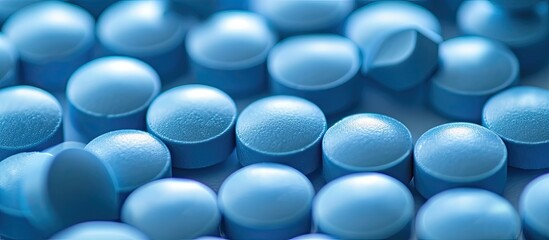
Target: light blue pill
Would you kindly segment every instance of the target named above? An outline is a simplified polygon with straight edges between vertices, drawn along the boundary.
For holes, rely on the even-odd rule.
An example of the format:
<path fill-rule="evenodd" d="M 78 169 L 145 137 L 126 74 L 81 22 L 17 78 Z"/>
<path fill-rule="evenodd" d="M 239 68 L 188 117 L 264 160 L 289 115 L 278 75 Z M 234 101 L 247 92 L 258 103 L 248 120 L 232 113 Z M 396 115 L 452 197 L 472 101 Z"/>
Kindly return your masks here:
<path fill-rule="evenodd" d="M 482 36 L 500 41 L 508 45 L 516 55 L 519 61 L 521 74 L 525 75 L 533 73 L 545 67 L 549 61 L 549 55 L 541 49 L 545 49 L 549 44 L 549 1 L 543 1 L 528 11 L 518 13 L 509 11 L 489 1 L 464 1 L 458 11 L 457 22 L 463 33 Z M 519 3 L 526 3 L 531 1 L 513 1 Z"/>
<path fill-rule="evenodd" d="M 100 239 L 103 240 L 145 240 L 149 239 L 148 237 L 138 230 L 128 225 L 123 223 L 103 221 L 93 221 L 89 222 L 86 222 L 74 225 L 54 235 L 51 239 L 61 239 L 84 240 Z"/>
<path fill-rule="evenodd" d="M 323 173 L 324 177 L 327 182 L 342 176 L 359 172 L 380 172 L 392 176 L 407 185 L 410 181 L 412 177 L 412 137 L 410 132 L 407 127 L 397 120 L 384 115 L 364 113 L 365 114 L 357 114 L 346 117 L 335 124 L 327 130 L 322 142 L 323 158 Z"/>
<path fill-rule="evenodd" d="M 37 88 L 29 86 L 14 86 L 0 89 L 0 159 L 3 159 L 16 153 L 34 151 L 39 151 L 62 142 L 63 138 L 62 108 L 60 104 L 52 95 L 47 92 Z"/>
<path fill-rule="evenodd" d="M 485 189 L 502 194 L 505 187 L 507 171 L 507 152 L 505 144 L 499 136 L 485 127 L 470 123 L 457 123 L 442 124 L 425 132 L 417 141 L 414 148 L 414 181 L 416 189 L 423 197 L 428 198 L 438 193 L 448 189 L 460 187 L 476 187 Z"/>
<path fill-rule="evenodd" d="M 293 35 L 316 32 L 334 33 L 339 32 L 345 19 L 354 7 L 354 1 L 350 0 L 322 1 L 304 1 L 282 0 L 274 1 L 254 0 L 250 0 L 249 5 L 250 10 L 254 11 L 264 16 L 276 29 L 280 33 L 285 36 Z"/>
<path fill-rule="evenodd" d="M 545 174 L 545 175 L 538 177 L 528 184 L 521 194 L 520 199 L 519 207 L 523 225 L 523 232 L 526 239 L 545 239 L 549 238 L 549 195 L 547 194 L 549 191 L 549 174 Z"/>
<path fill-rule="evenodd" d="M 26 83 L 51 91 L 63 91 L 70 76 L 78 67 L 90 59 L 94 44 L 94 21 L 91 15 L 79 7 L 71 4 L 57 1 L 46 1 L 28 6 L 14 13 L 5 23 L 2 30 L 18 49 L 21 61 L 21 79 Z"/>
<path fill-rule="evenodd" d="M 519 79 L 519 64 L 515 55 L 505 46 L 495 41 L 480 37 L 470 36 L 451 38 L 440 45 L 440 65 L 438 70 L 432 78 L 429 97 L 431 105 L 439 112 L 454 119 L 463 121 L 480 122 L 483 106 L 490 97 L 498 92 L 518 83 Z"/>
<path fill-rule="evenodd" d="M 445 239 L 479 240 L 492 239 L 519 239 L 521 232 L 521 226 L 520 219 L 516 211 L 510 203 L 502 197 L 494 193 L 482 189 L 466 188 L 459 188 L 446 191 L 436 195 L 430 199 L 422 206 L 417 214 L 415 224 L 416 234 L 418 239 L 440 240 Z"/>
<path fill-rule="evenodd" d="M 171 160 L 169 150 L 162 142 L 146 132 L 135 130 L 119 130 L 104 134 L 96 138 L 86 145 L 85 149 L 96 155 L 101 160 L 112 170 L 116 181 L 116 186 L 119 193 L 121 202 L 135 189 L 151 181 L 163 178 L 171 177 Z"/>
<path fill-rule="evenodd" d="M 378 173 L 358 173 L 339 178 L 327 184 L 315 197 L 313 209 L 313 218 L 320 232 L 328 234 L 337 239 L 410 239 L 411 222 L 414 214 L 414 203 L 410 191 L 401 183 L 395 179 L 386 175 Z"/>
<path fill-rule="evenodd" d="M 295 168 L 305 174 L 311 173 L 319 166 L 322 156 L 321 141 L 327 127 L 327 123 L 323 113 L 316 105 L 304 99 L 290 96 L 272 96 L 255 101 L 243 110 L 236 123 L 236 150 L 240 163 L 244 166 L 261 162 L 273 162 L 285 164 Z"/>
<path fill-rule="evenodd" d="M 0 88 L 17 84 L 18 80 L 18 66 L 19 56 L 17 50 L 11 41 L 4 35 L 0 33 Z"/>
<path fill-rule="evenodd" d="M 525 169 L 539 169 L 549 167 L 549 90 L 537 87 L 530 87 L 523 86 L 512 88 L 493 96 L 486 104 L 483 110 L 482 123 L 484 126 L 498 134 L 504 141 L 507 147 L 509 156 L 509 165 L 515 167 Z"/>
<path fill-rule="evenodd" d="M 148 1 L 120 1 L 108 7 L 101 15 L 98 19 L 97 26 L 97 36 L 106 55 L 123 55 L 137 58 L 149 64 L 157 71 L 164 82 L 180 75 L 186 67 L 186 55 L 184 49 L 184 42 L 185 36 L 190 26 L 195 21 L 187 17 L 185 17 L 171 10 L 167 1 L 146 0 Z"/>
<path fill-rule="evenodd" d="M 333 238 L 330 236 L 323 234 L 316 233 L 313 233 L 309 234 L 303 235 L 290 239 L 291 240 L 335 240 L 335 238 Z"/>
<path fill-rule="evenodd" d="M 257 163 L 243 168 L 232 174 L 221 186 L 218 199 L 219 208 L 224 216 L 224 234 L 231 239 L 287 239 L 309 233 L 311 226 L 311 207 L 314 194 L 313 186 L 305 176 L 293 168 L 284 165 L 273 163 Z"/>
<path fill-rule="evenodd" d="M 266 62 L 269 51 L 276 42 L 275 34 L 264 19 L 258 14 L 242 11 L 223 11 L 213 15 L 201 24 L 191 29 L 186 38 L 186 48 L 192 62 L 193 75 L 199 83 L 213 86 L 222 90 L 233 96 L 245 96 L 261 92 L 265 89 L 267 81 Z"/>
<path fill-rule="evenodd" d="M 357 75 L 361 65 L 360 52 L 357 46 L 349 39 L 336 35 L 305 35 L 288 38 L 274 46 L 268 56 L 268 70 L 271 82 L 271 89 L 274 94 L 291 95 L 302 97 L 316 104 L 327 115 L 336 113 L 346 110 L 356 103 L 360 97 L 361 91 L 360 79 Z"/>
<path fill-rule="evenodd" d="M 102 134 L 119 129 L 131 129 L 146 130 L 146 125 L 145 121 L 147 108 L 160 91 L 161 86 L 159 78 L 155 70 L 145 63 L 134 58 L 122 57 L 105 57 L 93 60 L 80 67 L 71 77 L 67 85 L 67 100 L 69 107 L 69 115 L 74 126 L 88 141 Z"/>
<path fill-rule="evenodd" d="M 235 147 L 234 132 L 234 127 L 236 120 L 237 110 L 234 101 L 225 93 L 215 88 L 197 84 L 190 84 L 171 89 L 163 93 L 155 99 L 147 113 L 147 128 L 150 133 L 164 141 L 170 150 L 172 157 L 172 163 L 173 167 L 192 169 L 211 166 L 226 160 Z"/>
<path fill-rule="evenodd" d="M 206 186 L 193 180 L 183 179 L 164 179 L 149 183 L 137 189 L 128 197 L 122 209 L 121 218 L 122 222 L 126 223 L 138 229 L 147 235 L 150 239 L 167 240 L 190 239 L 202 236 L 211 235 L 219 235 L 219 224 L 221 220 L 221 216 L 217 204 L 217 197 L 213 191 Z"/>
<path fill-rule="evenodd" d="M 44 238 L 40 231 L 33 226 L 27 219 L 26 209 L 23 205 L 23 197 L 21 193 L 21 189 L 24 181 L 33 165 L 41 164 L 41 162 L 46 161 L 53 156 L 47 153 L 31 152 L 28 153 L 19 153 L 0 161 L 0 236 L 4 238 L 13 239 L 37 239 Z"/>

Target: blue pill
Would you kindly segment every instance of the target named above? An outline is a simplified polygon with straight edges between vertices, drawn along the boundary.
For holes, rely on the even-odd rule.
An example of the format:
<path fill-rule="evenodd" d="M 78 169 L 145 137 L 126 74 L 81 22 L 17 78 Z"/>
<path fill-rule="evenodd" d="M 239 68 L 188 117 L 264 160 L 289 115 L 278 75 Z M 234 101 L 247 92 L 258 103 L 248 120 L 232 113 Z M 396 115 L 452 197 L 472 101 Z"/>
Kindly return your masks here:
<path fill-rule="evenodd" d="M 314 194 L 314 189 L 308 178 L 293 168 L 284 165 L 273 163 L 259 163 L 242 168 L 227 178 L 221 187 L 218 198 L 219 207 L 224 216 L 224 234 L 231 239 L 287 239 L 309 233 L 311 228 L 311 207 Z"/>
<path fill-rule="evenodd" d="M 212 235 L 219 235 L 219 224 L 221 220 L 221 216 L 217 204 L 217 197 L 213 191 L 206 186 L 196 181 L 184 179 L 164 179 L 149 183 L 135 190 L 127 199 L 122 209 L 121 218 L 122 222 L 126 223 L 138 229 L 147 235 L 151 239 L 173 240 L 182 239 L 193 239 L 201 236 Z"/>
<path fill-rule="evenodd" d="M 7 86 L 16 85 L 18 81 L 18 66 L 19 56 L 17 50 L 11 41 L 4 35 L 0 34 L 0 89 Z"/>
<path fill-rule="evenodd" d="M 119 130 L 104 134 L 96 138 L 87 144 L 85 149 L 96 155 L 101 160 L 112 170 L 115 178 L 121 202 L 135 189 L 151 181 L 163 178 L 171 177 L 171 162 L 170 153 L 167 147 L 162 142 L 146 132 L 135 130 Z"/>
<path fill-rule="evenodd" d="M 360 172 L 380 172 L 386 174 L 395 178 L 407 185 L 410 181 L 412 177 L 412 137 L 410 132 L 407 127 L 395 119 L 384 115 L 364 113 L 365 114 L 357 114 L 346 117 L 335 124 L 327 130 L 322 142 L 323 158 L 323 171 L 324 179 L 328 182 L 345 175 Z"/>
<path fill-rule="evenodd" d="M 250 0 L 249 5 L 250 10 L 254 11 L 264 16 L 276 29 L 280 33 L 285 36 L 316 32 L 333 33 L 339 32 L 346 17 L 350 14 L 354 7 L 354 0 L 320 1 L 305 1 L 283 0 L 272 1 L 256 0 Z"/>
<path fill-rule="evenodd" d="M 67 85 L 67 100 L 69 107 L 69 115 L 74 126 L 88 141 L 102 134 L 119 129 L 131 129 L 146 130 L 145 120 L 147 108 L 160 91 L 161 86 L 159 78 L 155 70 L 145 63 L 136 59 L 125 57 L 105 57 L 93 60 L 80 67 L 71 77 Z"/>
<path fill-rule="evenodd" d="M 17 153 L 22 152 L 39 151 L 62 142 L 63 138 L 62 108 L 59 102 L 49 93 L 37 88 L 29 86 L 14 86 L 0 89 L 0 160 Z"/>
<path fill-rule="evenodd" d="M 531 10 L 518 13 L 507 10 L 489 1 L 464 1 L 458 11 L 457 22 L 463 33 L 482 36 L 500 41 L 508 45 L 516 55 L 520 64 L 521 75 L 527 75 L 533 73 L 545 67 L 549 61 L 549 54 L 544 50 L 549 44 L 549 1 L 543 1 L 532 8 Z M 513 1 L 519 3 L 526 3 L 531 1 Z"/>
<path fill-rule="evenodd" d="M 46 1 L 28 6 L 16 12 L 5 22 L 2 30 L 18 49 L 21 61 L 21 79 L 26 83 L 51 91 L 63 91 L 70 76 L 78 67 L 89 60 L 94 46 L 94 21 L 91 15 L 81 8 L 71 4 L 57 1 Z"/>
<path fill-rule="evenodd" d="M 547 194 L 549 191 L 549 174 L 545 174 L 535 179 L 527 185 L 520 196 L 519 207 L 523 225 L 523 232 L 526 239 L 545 239 L 549 238 L 549 195 Z"/>
<path fill-rule="evenodd" d="M 236 150 L 240 163 L 244 166 L 261 162 L 273 162 L 285 164 L 295 168 L 305 174 L 311 173 L 319 166 L 322 156 L 321 141 L 327 127 L 327 123 L 323 113 L 316 105 L 304 99 L 290 96 L 272 96 L 255 101 L 242 111 L 236 123 Z"/>
<path fill-rule="evenodd" d="M 243 96 L 255 94 L 264 90 L 267 82 L 266 62 L 269 51 L 276 42 L 276 36 L 265 20 L 258 14 L 242 11 L 224 11 L 215 14 L 201 24 L 191 29 L 186 37 L 186 48 L 192 62 L 191 65 L 194 76 L 199 83 L 209 85 L 220 89 L 233 96 Z"/>
<path fill-rule="evenodd" d="M 123 223 L 103 221 L 93 221 L 89 222 L 86 222 L 74 225 L 54 235 L 51 239 L 62 239 L 85 240 L 99 239 L 104 240 L 145 240 L 149 239 L 148 237 L 138 230 L 128 225 Z"/>
<path fill-rule="evenodd" d="M 361 92 L 360 80 L 357 75 L 361 65 L 360 52 L 357 46 L 349 39 L 336 35 L 307 35 L 291 37 L 275 45 L 269 54 L 268 61 L 268 70 L 271 82 L 271 89 L 274 94 L 291 95 L 302 97 L 316 104 L 326 115 L 337 113 L 348 109 L 359 100 Z"/>
<path fill-rule="evenodd" d="M 358 173 L 339 178 L 327 184 L 315 197 L 313 209 L 313 218 L 320 232 L 328 234 L 338 239 L 410 239 L 411 223 L 414 213 L 414 203 L 412 195 L 405 185 L 393 178 L 379 173 Z"/>
<path fill-rule="evenodd" d="M 479 240 L 492 239 L 520 239 L 521 229 L 520 219 L 516 211 L 510 203 L 502 197 L 494 193 L 482 189 L 466 188 L 459 188 L 446 191 L 436 195 L 425 203 L 420 209 L 417 214 L 415 223 L 416 235 L 418 239 L 430 239 L 428 240 L 443 239 Z"/>
<path fill-rule="evenodd" d="M 311 234 L 302 235 L 291 239 L 289 240 L 334 240 L 336 239 L 332 237 L 324 234 L 315 233 L 311 233 Z"/>
<path fill-rule="evenodd" d="M 164 81 L 177 77 L 182 73 L 186 65 L 186 56 L 184 48 L 184 42 L 186 34 L 190 26 L 195 21 L 187 17 L 185 17 L 171 10 L 167 1 L 120 1 L 110 6 L 102 13 L 97 22 L 97 37 L 106 55 L 123 55 L 137 58 L 149 64 L 157 71 Z"/>
<path fill-rule="evenodd" d="M 234 132 L 234 127 L 236 120 L 237 110 L 234 101 L 225 93 L 215 88 L 203 85 L 191 84 L 177 87 L 163 93 L 155 99 L 147 113 L 147 127 L 149 132 L 166 143 L 172 155 L 172 163 L 173 167 L 192 169 L 211 166 L 226 160 L 235 147 Z"/>
<path fill-rule="evenodd" d="M 442 43 L 440 47 L 440 67 L 431 80 L 431 85 L 429 94 L 431 105 L 439 112 L 454 119 L 463 121 L 480 122 L 482 113 L 482 109 L 487 100 L 495 94 L 519 82 L 519 64 L 515 55 L 505 46 L 499 43 L 485 38 L 472 36 L 452 38 Z"/>
<path fill-rule="evenodd" d="M 505 144 L 497 134 L 479 125 L 468 123 L 448 123 L 433 128 L 424 133 L 417 141 L 414 150 L 414 181 L 416 189 L 423 197 L 428 198 L 438 193 L 448 189 L 460 187 L 476 187 L 485 189 L 502 194 L 505 187 L 507 171 L 507 152 Z"/>
<path fill-rule="evenodd" d="M 530 87 L 523 86 L 512 88 L 493 96 L 486 104 L 483 110 L 482 123 L 484 126 L 498 134 L 504 141 L 508 149 L 509 161 L 509 166 L 525 169 L 539 169 L 549 167 L 549 124 L 549 90 L 537 87 Z"/>

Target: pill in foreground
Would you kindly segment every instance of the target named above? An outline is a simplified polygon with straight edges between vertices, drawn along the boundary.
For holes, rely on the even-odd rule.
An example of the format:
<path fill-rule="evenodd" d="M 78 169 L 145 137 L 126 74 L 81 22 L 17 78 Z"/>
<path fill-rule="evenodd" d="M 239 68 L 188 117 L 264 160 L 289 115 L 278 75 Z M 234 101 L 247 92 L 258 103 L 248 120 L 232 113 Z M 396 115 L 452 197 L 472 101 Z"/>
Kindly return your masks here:
<path fill-rule="evenodd" d="M 545 174 L 535 179 L 526 186 L 521 195 L 520 200 L 519 207 L 524 229 L 524 235 L 526 239 L 544 239 L 549 237 L 549 197 L 547 194 L 549 190 L 549 175 Z"/>
<path fill-rule="evenodd" d="M 118 240 L 145 240 L 149 239 L 146 235 L 135 228 L 123 223 L 116 222 L 102 221 L 91 221 L 77 224 L 65 229 L 62 231 L 54 235 L 51 239 L 89 239 Z"/>

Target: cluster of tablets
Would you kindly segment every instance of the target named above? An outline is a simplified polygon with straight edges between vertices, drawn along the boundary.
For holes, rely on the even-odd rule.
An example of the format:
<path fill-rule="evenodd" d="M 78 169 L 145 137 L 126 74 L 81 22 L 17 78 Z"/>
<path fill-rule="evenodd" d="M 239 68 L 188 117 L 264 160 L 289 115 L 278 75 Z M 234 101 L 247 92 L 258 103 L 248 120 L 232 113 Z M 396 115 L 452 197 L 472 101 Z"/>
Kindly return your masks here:
<path fill-rule="evenodd" d="M 165 0 L 119 1 L 112 0 L 22 1 L 0 0 L 0 201 L 0 238 L 13 239 L 407 239 L 549 239 L 549 174 L 532 181 L 522 192 L 518 209 L 502 196 L 507 186 L 508 167 L 530 170 L 549 168 L 549 89 L 523 85 L 521 79 L 544 69 L 549 62 L 549 3 L 545 0 L 464 1 L 455 11 L 456 21 L 442 24 L 435 15 L 453 10 L 447 1 L 261 0 Z M 364 88 L 387 93 L 399 101 L 418 100 L 449 120 L 415 136 L 403 122 L 384 114 L 362 111 Z M 445 27 L 456 25 L 463 35 L 448 39 Z"/>

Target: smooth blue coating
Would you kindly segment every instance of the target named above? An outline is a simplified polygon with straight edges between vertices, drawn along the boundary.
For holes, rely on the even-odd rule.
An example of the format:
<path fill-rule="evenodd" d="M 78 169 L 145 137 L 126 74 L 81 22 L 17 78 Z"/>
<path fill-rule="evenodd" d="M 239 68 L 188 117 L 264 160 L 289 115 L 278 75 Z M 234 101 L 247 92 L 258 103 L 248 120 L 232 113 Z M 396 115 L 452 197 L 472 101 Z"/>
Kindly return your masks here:
<path fill-rule="evenodd" d="M 15 85 L 18 81 L 18 66 L 19 56 L 17 50 L 11 41 L 4 35 L 0 33 L 0 88 L 8 86 Z"/>
<path fill-rule="evenodd" d="M 408 128 L 396 119 L 381 114 L 362 113 L 364 114 L 356 114 L 346 117 L 335 124 L 327 130 L 322 142 L 323 158 L 323 171 L 324 179 L 328 182 L 339 177 L 353 173 L 362 172 L 380 172 L 396 178 L 404 184 L 408 184 L 412 177 L 412 136 Z"/>
<path fill-rule="evenodd" d="M 166 143 L 172 155 L 172 163 L 173 167 L 192 169 L 211 166 L 226 160 L 235 147 L 234 133 L 237 111 L 234 101 L 226 94 L 218 89 L 203 85 L 191 84 L 181 86 L 168 90 L 155 99 L 147 113 L 147 128 L 149 132 Z"/>
<path fill-rule="evenodd" d="M 165 144 L 150 134 L 146 132 L 135 130 L 117 130 L 102 135 L 96 138 L 87 144 L 85 149 L 96 155 L 101 160 L 113 171 L 116 182 L 117 191 L 119 192 L 121 202 L 135 189 L 151 181 L 163 178 L 171 177 L 171 160 L 170 153 Z"/>
<path fill-rule="evenodd" d="M 0 89 L 0 160 L 19 152 L 32 151 L 39 151 L 59 143 L 63 141 L 63 123 L 62 108 L 60 104 L 52 95 L 47 92 L 37 88 L 29 86 L 14 86 Z"/>
<path fill-rule="evenodd" d="M 463 33 L 482 36 L 500 41 L 508 45 L 516 55 L 520 64 L 521 75 L 525 75 L 533 73 L 546 66 L 549 61 L 549 55 L 541 49 L 545 49 L 549 44 L 549 1 L 543 1 L 530 10 L 518 13 L 507 10 L 489 1 L 465 1 L 458 10 L 457 21 L 459 27 Z M 519 3 L 525 3 L 530 1 L 513 1 Z"/>
<path fill-rule="evenodd" d="M 337 239 L 410 239 L 411 222 L 414 214 L 414 203 L 412 195 L 405 185 L 393 178 L 379 173 L 356 173 L 339 178 L 329 183 L 319 191 L 315 198 L 313 208 L 313 218 L 320 232 L 328 234 Z"/>
<path fill-rule="evenodd" d="M 263 91 L 266 86 L 266 79 L 267 75 L 265 63 L 270 49 L 276 43 L 277 37 L 266 21 L 258 14 L 242 11 L 222 11 L 213 15 L 204 22 L 190 30 L 186 39 L 186 48 L 192 62 L 192 68 L 194 76 L 199 83 L 216 87 L 234 96 L 244 96 L 253 94 Z"/>
<path fill-rule="evenodd" d="M 81 65 L 88 61 L 91 56 L 95 40 L 94 33 L 94 21 L 91 15 L 79 7 L 67 3 L 56 1 L 45 1 L 28 6 L 14 13 L 5 23 L 2 30 L 18 49 L 21 61 L 21 79 L 26 83 L 51 91 L 63 91 L 67 81 L 72 73 Z"/>
<path fill-rule="evenodd" d="M 509 165 L 515 167 L 525 169 L 539 169 L 549 167 L 549 127 L 549 90 L 537 87 L 520 86 L 509 89 L 494 96 L 487 102 L 483 110 L 482 121 L 483 125 L 497 134 L 503 139 L 508 149 L 509 161 Z"/>
<path fill-rule="evenodd" d="M 310 232 L 311 222 L 311 208 L 314 192 L 311 182 L 302 174 L 293 168 L 284 165 L 273 163 L 259 163 L 242 168 L 227 178 L 221 187 L 218 198 L 219 208 L 224 216 L 225 235 L 231 239 L 288 239 Z"/>
<path fill-rule="evenodd" d="M 438 193 L 448 189 L 460 187 L 476 187 L 502 194 L 505 187 L 507 171 L 507 152 L 505 144 L 498 135 L 484 127 L 472 123 L 456 122 L 437 126 L 424 133 L 417 141 L 414 148 L 414 181 L 416 189 L 423 197 L 428 198 Z"/>
<path fill-rule="evenodd" d="M 446 191 L 436 195 L 425 203 L 417 213 L 415 225 L 417 239 L 421 240 L 450 239 L 473 240 L 498 239 L 519 239 L 521 232 L 521 225 L 519 215 L 510 203 L 502 197 L 494 193 L 482 189 L 470 188 L 459 188 Z"/>
<path fill-rule="evenodd" d="M 334 240 L 336 239 L 332 237 L 324 234 L 315 233 L 311 233 L 311 234 L 302 235 L 291 239 L 289 240 Z"/>
<path fill-rule="evenodd" d="M 219 235 L 219 224 L 221 220 L 221 216 L 217 204 L 217 197 L 213 191 L 206 186 L 193 180 L 183 179 L 164 179 L 149 183 L 135 190 L 127 199 L 122 209 L 121 217 L 121 221 L 137 228 L 147 235 L 150 239 L 167 240 L 190 239 L 207 235 Z"/>
<path fill-rule="evenodd" d="M 155 70 L 145 63 L 137 59 L 126 57 L 102 57 L 87 63 L 79 68 L 71 77 L 67 85 L 67 101 L 69 105 L 69 115 L 74 126 L 83 136 L 89 140 L 108 132 L 121 129 L 131 129 L 146 130 L 145 120 L 147 108 L 160 91 L 161 85 L 159 78 Z"/>
<path fill-rule="evenodd" d="M 254 11 L 262 15 L 282 34 L 287 36 L 315 32 L 326 32 L 335 33 L 339 31 L 346 17 L 350 14 L 354 7 L 354 0 L 322 1 L 305 1 L 283 0 L 272 1 L 256 0 L 250 0 L 249 5 L 250 10 Z"/>
<path fill-rule="evenodd" d="M 189 17 L 185 17 L 171 10 L 167 1 L 146 0 L 148 1 L 120 1 L 108 7 L 100 16 L 97 23 L 97 36 L 106 55 L 121 55 L 133 57 L 140 59 L 149 64 L 159 73 L 163 81 L 176 77 L 182 73 L 186 65 L 186 56 L 184 48 L 184 42 L 185 36 L 190 26 L 195 21 Z"/>
<path fill-rule="evenodd" d="M 311 173 L 320 165 L 321 155 L 321 140 L 327 128 L 327 123 L 323 113 L 316 105 L 304 99 L 290 96 L 272 96 L 255 101 L 242 111 L 236 123 L 236 150 L 240 163 L 244 166 L 260 162 L 275 162 L 285 164 L 293 167 L 305 174 Z"/>
<path fill-rule="evenodd" d="M 52 154 L 50 155 L 56 155 L 67 149 L 72 149 L 76 148 L 77 149 L 81 149 L 85 148 L 86 144 L 80 142 L 72 141 L 66 141 L 46 149 L 41 152 Z"/>
<path fill-rule="evenodd" d="M 545 174 L 535 179 L 526 186 L 520 197 L 519 207 L 523 225 L 523 232 L 526 239 L 545 239 L 549 238 L 549 195 L 547 194 L 549 191 L 549 174 Z"/>
<path fill-rule="evenodd" d="M 103 221 L 93 221 L 89 222 L 86 222 L 74 225 L 54 235 L 51 239 L 61 239 L 84 240 L 100 239 L 103 240 L 145 240 L 149 239 L 148 237 L 138 230 L 128 225 L 123 223 Z"/>
<path fill-rule="evenodd" d="M 539 2 L 546 1 L 544 0 L 522 0 L 518 1 L 514 0 L 491 0 L 491 2 L 498 6 L 503 7 L 507 10 L 510 11 L 515 11 L 519 12 L 520 11 L 527 11 L 532 10 Z"/>
<path fill-rule="evenodd" d="M 487 100 L 495 94 L 519 82 L 519 64 L 515 55 L 504 45 L 486 38 L 473 36 L 464 36 L 447 40 L 440 45 L 440 65 L 438 70 L 432 78 L 429 96 L 431 105 L 439 112 L 454 119 L 480 123 L 483 107 Z"/>
<path fill-rule="evenodd" d="M 268 61 L 268 70 L 271 82 L 271 89 L 274 94 L 291 95 L 302 97 L 314 103 L 328 115 L 346 110 L 356 103 L 360 97 L 361 91 L 360 79 L 357 75 L 361 65 L 360 50 L 350 39 L 336 35 L 323 34 L 325 35 L 306 35 L 291 37 L 275 45 L 269 54 Z"/>
<path fill-rule="evenodd" d="M 23 199 L 21 192 L 24 180 L 28 176 L 27 172 L 32 169 L 32 165 L 40 164 L 41 161 L 46 161 L 53 156 L 49 154 L 36 152 L 29 152 L 27 153 L 19 153 L 0 161 L 0 236 L 11 239 L 36 239 L 45 237 L 26 219 L 26 210 L 22 203 Z"/>
<path fill-rule="evenodd" d="M 44 236 L 49 236 L 61 230 L 77 223 L 94 220 L 114 220 L 118 218 L 118 210 L 117 205 L 118 197 L 115 190 L 115 179 L 109 168 L 93 154 L 83 149 L 67 149 L 48 159 L 32 166 L 26 175 L 21 189 L 23 205 L 25 207 L 28 220 L 37 228 L 41 230 Z"/>

